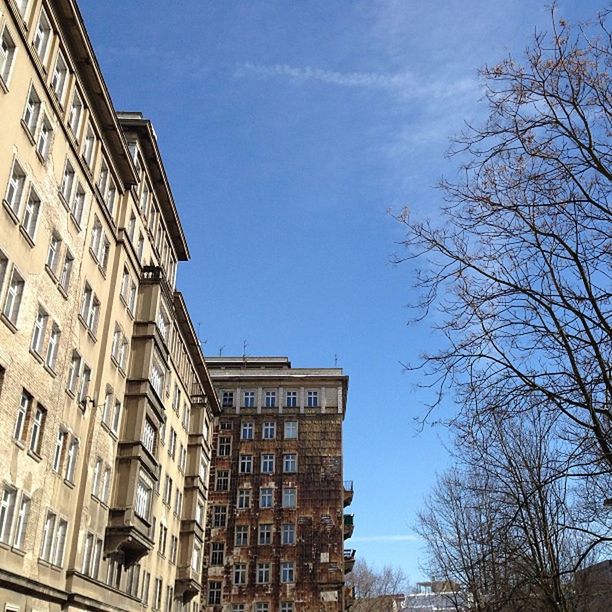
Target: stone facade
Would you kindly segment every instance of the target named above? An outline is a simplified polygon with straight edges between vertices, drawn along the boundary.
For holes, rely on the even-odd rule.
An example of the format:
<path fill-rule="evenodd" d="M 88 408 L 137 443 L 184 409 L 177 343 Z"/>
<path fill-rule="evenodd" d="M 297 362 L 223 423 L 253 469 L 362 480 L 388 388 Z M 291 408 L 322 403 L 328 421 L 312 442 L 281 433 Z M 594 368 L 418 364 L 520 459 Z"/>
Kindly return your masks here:
<path fill-rule="evenodd" d="M 202 353 L 182 297 L 175 289 L 176 266 L 190 256 L 151 124 L 138 113 L 115 113 L 77 6 L 72 0 L 0 0 L 0 365 L 0 561 L 0 610 L 88 609 L 93 610 L 198 609 L 212 423 L 219 407 Z"/>
<path fill-rule="evenodd" d="M 345 413 L 348 379 L 340 369 L 294 369 L 286 358 L 220 358 L 208 358 L 211 375 L 222 405 L 222 412 L 215 425 L 206 551 L 207 612 L 344 611 L 344 575 L 352 566 L 355 551 L 344 551 L 343 542 L 352 530 L 352 516 L 344 515 L 343 509 L 352 499 L 352 485 L 343 482 L 342 449 L 342 425 Z"/>

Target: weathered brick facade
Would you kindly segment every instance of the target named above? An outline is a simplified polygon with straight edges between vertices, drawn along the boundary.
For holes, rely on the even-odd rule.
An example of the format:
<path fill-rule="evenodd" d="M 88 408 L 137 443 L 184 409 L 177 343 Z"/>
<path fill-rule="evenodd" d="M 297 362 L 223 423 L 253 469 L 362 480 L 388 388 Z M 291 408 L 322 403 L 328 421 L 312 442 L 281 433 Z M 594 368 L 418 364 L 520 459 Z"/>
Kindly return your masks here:
<path fill-rule="evenodd" d="M 208 361 L 212 377 L 223 407 L 215 426 L 207 537 L 206 574 L 209 589 L 206 610 L 210 612 L 243 610 L 251 612 L 344 611 L 344 575 L 351 562 L 345 563 L 343 509 L 349 494 L 344 487 L 342 461 L 342 425 L 345 412 L 348 379 L 340 369 L 294 369 L 285 358 L 248 357 L 244 358 L 213 358 Z"/>

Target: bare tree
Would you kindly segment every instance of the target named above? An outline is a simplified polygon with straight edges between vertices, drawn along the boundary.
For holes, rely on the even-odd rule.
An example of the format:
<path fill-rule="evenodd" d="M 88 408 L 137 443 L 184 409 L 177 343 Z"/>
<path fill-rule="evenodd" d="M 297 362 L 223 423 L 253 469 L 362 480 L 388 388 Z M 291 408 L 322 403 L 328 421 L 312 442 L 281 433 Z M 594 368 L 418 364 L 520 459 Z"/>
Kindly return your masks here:
<path fill-rule="evenodd" d="M 612 438 L 610 428 L 612 388 L 611 272 L 612 268 L 612 213 L 611 209 L 612 153 L 610 138 L 612 131 L 612 40 L 607 26 L 608 10 L 600 15 L 595 23 L 572 27 L 558 18 L 553 7 L 551 32 L 536 35 L 522 62 L 510 57 L 481 71 L 490 113 L 483 127 L 469 127 L 455 142 L 454 152 L 464 158 L 463 181 L 442 183 L 446 197 L 442 223 L 416 220 L 406 211 L 398 218 L 405 224 L 407 253 L 397 261 L 418 260 L 417 284 L 421 289 L 421 317 L 437 306 L 444 317 L 438 328 L 446 342 L 441 350 L 425 355 L 423 363 L 412 366 L 427 369 L 438 392 L 434 407 L 450 387 L 456 394 L 463 416 L 478 424 L 487 413 L 538 408 L 562 416 L 563 438 L 572 444 L 563 449 L 571 453 L 578 449 L 612 468 Z"/>
<path fill-rule="evenodd" d="M 576 610 L 584 594 L 578 592 L 575 576 L 592 560 L 594 548 L 606 542 L 582 512 L 574 485 L 575 479 L 568 473 L 565 453 L 559 453 L 560 443 L 555 431 L 555 419 L 545 413 L 531 410 L 520 416 L 493 416 L 477 428 L 465 432 L 461 439 L 459 466 L 442 477 L 436 485 L 423 512 L 419 516 L 419 531 L 428 545 L 431 572 L 435 577 L 460 584 L 472 603 L 474 609 L 480 611 L 535 611 L 568 612 Z M 463 599 L 456 602 L 458 608 Z"/>
<path fill-rule="evenodd" d="M 402 568 L 385 565 L 381 570 L 371 567 L 365 560 L 357 559 L 352 572 L 347 576 L 347 584 L 354 588 L 356 602 L 352 608 L 353 612 L 384 612 L 386 603 L 385 598 L 390 595 L 405 594 L 409 589 L 409 582 L 408 577 Z"/>

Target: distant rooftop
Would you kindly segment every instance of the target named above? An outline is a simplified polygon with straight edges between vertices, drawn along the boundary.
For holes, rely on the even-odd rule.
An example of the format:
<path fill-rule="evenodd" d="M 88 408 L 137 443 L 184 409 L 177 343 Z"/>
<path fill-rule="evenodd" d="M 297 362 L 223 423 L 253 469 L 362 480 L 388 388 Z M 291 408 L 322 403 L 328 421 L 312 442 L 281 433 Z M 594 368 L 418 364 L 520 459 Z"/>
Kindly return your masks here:
<path fill-rule="evenodd" d="M 332 377 L 345 376 L 342 368 L 293 368 L 288 357 L 284 356 L 245 356 L 227 356 L 207 357 L 206 361 L 212 377 L 217 378 L 234 375 L 245 370 L 249 370 L 249 376 L 270 376 L 270 370 L 275 370 L 274 375 L 291 376 L 328 376 Z"/>

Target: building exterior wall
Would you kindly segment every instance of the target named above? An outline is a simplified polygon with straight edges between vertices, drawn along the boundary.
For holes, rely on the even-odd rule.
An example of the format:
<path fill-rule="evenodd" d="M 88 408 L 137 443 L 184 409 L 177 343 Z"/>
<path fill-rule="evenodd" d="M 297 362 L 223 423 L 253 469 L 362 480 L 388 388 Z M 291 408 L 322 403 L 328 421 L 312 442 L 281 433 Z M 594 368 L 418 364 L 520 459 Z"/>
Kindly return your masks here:
<path fill-rule="evenodd" d="M 4 43 L 0 59 L 0 388 L 0 535 L 0 603 L 22 610 L 71 608 L 136 610 L 199 606 L 200 572 L 210 455 L 211 422 L 218 405 L 200 348 L 183 300 L 174 285 L 177 262 L 188 260 L 188 251 L 151 125 L 137 113 L 119 115 L 114 111 L 76 4 L 70 0 L 0 0 L 0 34 Z"/>
<path fill-rule="evenodd" d="M 210 612 L 227 611 L 285 612 L 343 610 L 345 565 L 343 545 L 345 496 L 342 463 L 342 425 L 346 405 L 347 379 L 340 370 L 294 369 L 285 358 L 250 358 L 213 358 L 209 360 L 212 378 L 222 403 L 222 413 L 215 423 L 211 485 L 205 562 L 208 591 L 205 609 Z"/>

